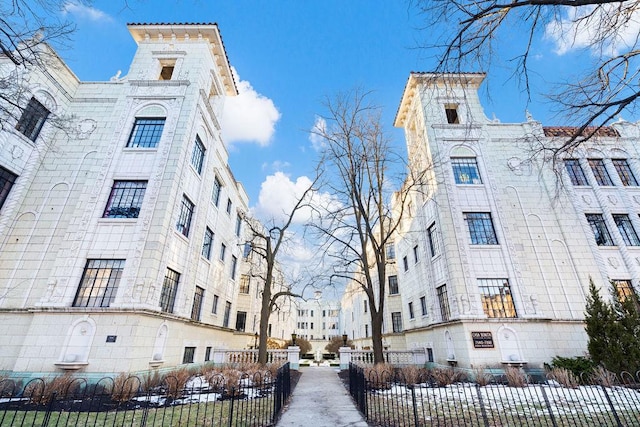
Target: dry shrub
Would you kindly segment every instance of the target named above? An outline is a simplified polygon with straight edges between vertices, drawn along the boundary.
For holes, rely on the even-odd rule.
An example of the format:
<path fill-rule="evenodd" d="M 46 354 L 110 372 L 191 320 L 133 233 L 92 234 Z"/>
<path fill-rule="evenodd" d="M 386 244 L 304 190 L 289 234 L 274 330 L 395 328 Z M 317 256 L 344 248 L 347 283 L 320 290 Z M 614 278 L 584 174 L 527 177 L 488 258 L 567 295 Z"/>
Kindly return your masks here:
<path fill-rule="evenodd" d="M 403 379 L 406 385 L 411 386 L 416 385 L 414 384 L 420 383 L 424 373 L 422 369 L 416 366 L 405 366 L 400 368 L 400 372 Z"/>
<path fill-rule="evenodd" d="M 125 402 L 131 400 L 136 394 L 140 388 L 141 384 L 140 380 L 136 376 L 131 376 L 123 372 L 113 379 L 113 387 L 111 393 L 111 400 L 119 402 Z"/>
<path fill-rule="evenodd" d="M 505 370 L 505 375 L 508 385 L 512 387 L 525 387 L 528 383 L 528 377 L 521 369 L 514 367 L 507 367 Z"/>
<path fill-rule="evenodd" d="M 18 388 L 18 384 L 13 380 L 5 376 L 0 376 L 0 397 L 11 397 L 16 393 Z"/>
<path fill-rule="evenodd" d="M 164 380 L 167 390 L 167 396 L 174 398 L 178 398 L 182 396 L 185 387 L 188 381 L 192 376 L 190 370 L 184 368 L 167 374 Z"/>
<path fill-rule="evenodd" d="M 162 383 L 164 378 L 162 374 L 161 376 L 158 371 L 154 371 L 145 374 L 142 378 L 142 382 L 141 386 L 143 391 L 147 392 L 155 388 L 159 387 Z"/>
<path fill-rule="evenodd" d="M 599 367 L 594 368 L 591 376 L 591 380 L 594 384 L 598 384 L 607 387 L 612 387 L 616 382 L 616 375 L 602 366 L 597 366 Z"/>
<path fill-rule="evenodd" d="M 270 374 L 271 378 L 275 378 L 277 375 L 278 371 L 283 364 L 280 362 L 273 362 L 275 363 L 266 364 L 264 367 L 266 371 Z"/>
<path fill-rule="evenodd" d="M 34 380 L 30 381 L 25 388 L 23 395 L 29 398 L 30 402 L 36 404 L 45 404 L 51 401 L 52 398 L 63 398 L 70 394 L 74 393 L 79 387 L 80 383 L 70 374 L 65 374 L 65 375 L 49 378 Z"/>
<path fill-rule="evenodd" d="M 567 369 L 563 368 L 554 368 L 547 373 L 547 378 L 551 380 L 555 381 L 565 387 L 572 388 L 578 388 L 580 382 L 578 378 L 574 373 Z"/>
<path fill-rule="evenodd" d="M 437 385 L 441 387 L 453 384 L 462 381 L 466 378 L 464 373 L 461 371 L 457 371 L 452 368 L 434 368 L 430 373 Z"/>
<path fill-rule="evenodd" d="M 393 372 L 391 367 L 382 363 L 379 363 L 373 366 L 365 368 L 365 377 L 368 381 L 371 388 L 376 389 L 386 389 L 390 388 L 389 380 L 393 377 Z"/>
<path fill-rule="evenodd" d="M 473 374 L 475 382 L 480 386 L 485 386 L 492 382 L 493 378 L 493 376 L 487 372 L 486 371 L 484 367 L 475 367 L 477 368 L 473 368 Z"/>
<path fill-rule="evenodd" d="M 222 374 L 225 380 L 225 390 L 227 394 L 233 396 L 237 396 L 241 394 L 240 380 L 242 379 L 243 373 L 236 369 L 232 368 L 228 368 L 223 370 Z"/>

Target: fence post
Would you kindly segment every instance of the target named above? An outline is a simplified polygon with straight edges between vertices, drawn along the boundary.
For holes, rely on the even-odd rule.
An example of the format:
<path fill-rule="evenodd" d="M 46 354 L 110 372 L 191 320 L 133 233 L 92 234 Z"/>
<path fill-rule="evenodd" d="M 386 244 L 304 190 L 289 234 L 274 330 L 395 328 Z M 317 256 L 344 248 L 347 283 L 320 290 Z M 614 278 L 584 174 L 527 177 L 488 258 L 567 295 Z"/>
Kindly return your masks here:
<path fill-rule="evenodd" d="M 53 392 L 51 396 L 51 400 L 49 401 L 41 427 L 47 427 L 50 420 L 54 402 L 56 397 L 56 392 Z M 44 394 L 44 389 L 45 391 L 44 384 L 42 390 L 43 396 Z"/>
<path fill-rule="evenodd" d="M 294 370 L 299 370 L 299 361 L 300 347 L 298 346 L 289 346 L 287 349 L 287 359 L 290 364 L 290 368 Z"/>
<path fill-rule="evenodd" d="M 603 391 L 607 401 L 612 411 L 615 420 L 618 427 L 623 427 L 623 425 L 620 420 L 612 401 L 611 400 L 609 394 L 608 394 L 605 386 L 601 384 L 601 387 Z"/>
<path fill-rule="evenodd" d="M 412 396 L 412 402 L 414 421 L 414 425 L 417 427 L 419 426 L 419 422 L 417 410 L 417 406 L 415 392 L 415 385 L 411 385 L 410 387 Z"/>
<path fill-rule="evenodd" d="M 233 388 L 229 390 L 230 394 L 230 403 L 229 418 L 229 422 L 228 427 L 232 427 L 234 421 L 234 414 L 233 416 L 234 408 L 234 401 L 233 396 L 235 395 L 234 390 L 235 392 L 235 387 L 231 387 Z"/>
<path fill-rule="evenodd" d="M 545 390 L 545 388 L 541 383 L 540 387 L 543 397 L 549 411 L 549 412 L 553 427 L 557 427 L 557 423 L 555 419 L 551 405 Z"/>
<path fill-rule="evenodd" d="M 484 423 L 485 427 L 489 427 L 489 423 L 488 418 L 484 404 L 480 388 L 481 388 L 479 384 L 477 383 L 476 382 L 475 386 L 481 411 L 481 413 Z"/>
<path fill-rule="evenodd" d="M 339 349 L 340 365 L 340 369 L 343 370 L 349 369 L 349 366 L 351 362 L 351 355 L 352 351 L 351 347 L 340 347 Z"/>

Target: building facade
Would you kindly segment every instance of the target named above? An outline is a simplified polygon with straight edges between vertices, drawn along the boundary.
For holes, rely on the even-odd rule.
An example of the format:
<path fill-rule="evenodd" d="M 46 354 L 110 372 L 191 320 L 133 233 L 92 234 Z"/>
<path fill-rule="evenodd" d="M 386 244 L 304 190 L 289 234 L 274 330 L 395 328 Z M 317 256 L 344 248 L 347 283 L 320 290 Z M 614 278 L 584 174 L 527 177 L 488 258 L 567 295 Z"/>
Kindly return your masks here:
<path fill-rule="evenodd" d="M 142 370 L 210 360 L 213 348 L 245 348 L 253 342 L 257 304 L 244 297 L 250 293 L 243 272 L 247 270 L 243 244 L 243 215 L 248 209 L 248 196 L 227 165 L 228 154 L 221 138 L 220 119 L 225 97 L 238 94 L 218 28 L 215 24 L 173 25 L 131 24 L 128 29 L 139 46 L 126 76 L 103 82 L 81 82 L 52 51 L 50 70 L 29 72 L 29 100 L 0 133 L 0 317 L 4 332 L 0 335 L 0 370 L 31 372 L 74 370 L 104 373 Z"/>

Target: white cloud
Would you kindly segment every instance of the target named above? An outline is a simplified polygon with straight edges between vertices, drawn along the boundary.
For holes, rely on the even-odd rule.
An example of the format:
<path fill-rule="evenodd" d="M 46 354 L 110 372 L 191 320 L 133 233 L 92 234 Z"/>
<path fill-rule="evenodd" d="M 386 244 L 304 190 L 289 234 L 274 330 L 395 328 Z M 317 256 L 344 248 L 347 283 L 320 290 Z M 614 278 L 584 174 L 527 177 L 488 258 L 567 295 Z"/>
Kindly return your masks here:
<path fill-rule="evenodd" d="M 309 139 L 315 151 L 320 151 L 326 147 L 326 141 L 319 135 L 326 131 L 326 121 L 322 117 L 316 116 L 315 122 L 310 132 Z"/>
<path fill-rule="evenodd" d="M 234 68 L 233 70 L 239 92 L 237 96 L 226 97 L 222 122 L 222 131 L 224 140 L 229 144 L 236 142 L 256 142 L 261 146 L 268 146 L 275 132 L 275 126 L 281 115 L 272 100 L 257 92 L 248 81 L 242 81 Z"/>
<path fill-rule="evenodd" d="M 92 21 L 112 21 L 112 18 L 106 13 L 98 9 L 92 7 L 77 3 L 73 2 L 66 2 L 62 8 L 62 13 L 66 15 L 67 14 L 73 15 L 78 18 L 87 20 Z"/>
<path fill-rule="evenodd" d="M 627 25 L 619 28 L 619 31 L 604 38 L 604 44 L 595 43 L 604 36 L 603 29 L 609 29 L 608 23 L 621 20 L 621 17 L 615 17 L 618 7 L 617 5 L 602 5 L 596 10 L 594 5 L 575 8 L 570 8 L 562 19 L 550 22 L 545 29 L 545 37 L 555 44 L 554 52 L 560 56 L 576 49 L 590 48 L 595 55 L 601 54 L 612 55 L 618 54 L 622 50 L 626 50 L 635 44 L 640 28 L 640 11 L 635 11 L 634 16 L 629 19 Z M 584 17 L 594 14 L 588 18 Z"/>
<path fill-rule="evenodd" d="M 291 165 L 289 162 L 285 161 L 276 160 L 271 163 L 263 163 L 262 168 L 263 171 L 267 171 L 267 170 L 276 172 L 281 171 L 290 167 Z"/>

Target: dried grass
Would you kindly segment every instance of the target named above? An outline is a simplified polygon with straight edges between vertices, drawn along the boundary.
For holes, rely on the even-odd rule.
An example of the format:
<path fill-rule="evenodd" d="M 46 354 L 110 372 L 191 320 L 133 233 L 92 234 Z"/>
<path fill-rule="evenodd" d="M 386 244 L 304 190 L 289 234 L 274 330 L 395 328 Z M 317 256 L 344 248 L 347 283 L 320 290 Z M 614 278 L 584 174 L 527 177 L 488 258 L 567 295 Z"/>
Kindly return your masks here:
<path fill-rule="evenodd" d="M 128 375 L 128 374 L 123 372 L 113 379 L 113 387 L 111 391 L 111 399 L 118 402 L 125 402 L 133 398 L 141 387 L 141 380 L 137 377 Z"/>
<path fill-rule="evenodd" d="M 172 372 L 165 377 L 164 382 L 166 384 L 167 392 L 167 396 L 173 398 L 177 398 L 181 397 L 184 391 L 186 385 L 189 379 L 193 376 L 190 370 L 184 368 L 179 370 Z"/>
<path fill-rule="evenodd" d="M 78 388 L 80 384 L 71 374 L 65 374 L 65 375 L 49 378 L 34 380 L 28 383 L 25 388 L 23 395 L 29 399 L 31 403 L 38 404 L 45 404 L 51 401 L 52 398 L 63 398 L 70 394 L 74 393 Z"/>
<path fill-rule="evenodd" d="M 505 370 L 505 375 L 507 382 L 510 387 L 524 387 L 528 384 L 529 380 L 528 376 L 519 368 L 513 367 L 507 367 Z"/>
<path fill-rule="evenodd" d="M 386 389 L 390 388 L 390 381 L 393 376 L 393 368 L 383 363 L 380 363 L 370 367 L 365 368 L 365 377 L 368 381 L 371 388 L 376 389 Z"/>
<path fill-rule="evenodd" d="M 475 367 L 477 368 L 473 368 L 473 374 L 475 382 L 480 386 L 485 386 L 489 384 L 493 381 L 493 376 L 487 372 L 486 371 L 484 367 Z"/>
<path fill-rule="evenodd" d="M 613 387 L 616 383 L 616 375 L 602 366 L 597 366 L 599 367 L 594 368 L 590 378 L 593 383 L 601 385 L 605 387 Z"/>
<path fill-rule="evenodd" d="M 556 382 L 567 388 L 578 388 L 580 384 L 579 378 L 575 374 L 569 370 L 564 368 L 554 368 L 547 373 L 547 378 Z"/>
<path fill-rule="evenodd" d="M 424 375 L 424 370 L 416 366 L 409 365 L 411 366 L 405 366 L 400 369 L 401 378 L 403 379 L 406 385 L 411 386 L 420 383 Z"/>
<path fill-rule="evenodd" d="M 151 390 L 160 386 L 164 380 L 164 376 L 157 371 L 153 371 L 145 374 L 142 378 L 142 382 L 141 386 L 143 391 L 147 392 Z"/>
<path fill-rule="evenodd" d="M 429 372 L 436 383 L 440 387 L 453 384 L 462 381 L 466 379 L 466 375 L 461 371 L 457 371 L 453 368 L 435 368 Z"/>

